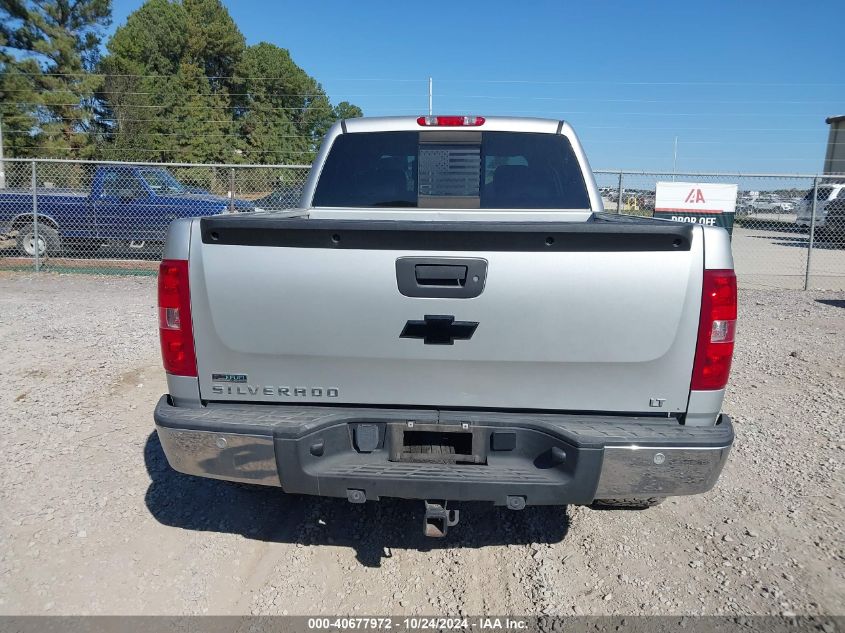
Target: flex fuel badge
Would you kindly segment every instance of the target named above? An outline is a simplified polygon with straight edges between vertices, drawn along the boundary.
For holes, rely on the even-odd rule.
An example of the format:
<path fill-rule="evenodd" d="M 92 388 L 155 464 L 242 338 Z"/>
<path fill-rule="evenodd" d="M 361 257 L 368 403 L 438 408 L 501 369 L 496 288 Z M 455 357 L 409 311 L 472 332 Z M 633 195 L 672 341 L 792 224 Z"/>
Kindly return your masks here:
<path fill-rule="evenodd" d="M 215 382 L 244 383 L 248 383 L 248 377 L 246 374 L 226 373 L 212 373 L 212 381 Z"/>

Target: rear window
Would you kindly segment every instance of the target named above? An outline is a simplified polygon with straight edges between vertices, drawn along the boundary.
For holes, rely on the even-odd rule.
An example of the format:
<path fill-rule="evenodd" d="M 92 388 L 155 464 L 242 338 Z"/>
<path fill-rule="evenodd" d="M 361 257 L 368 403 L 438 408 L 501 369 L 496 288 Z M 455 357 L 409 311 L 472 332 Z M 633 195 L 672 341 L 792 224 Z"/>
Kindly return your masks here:
<path fill-rule="evenodd" d="M 318 207 L 395 207 L 493 209 L 585 209 L 590 207 L 585 183 L 572 147 L 567 138 L 560 135 L 507 132 L 462 131 L 387 132 L 342 134 L 334 141 L 319 179 L 312 204 Z"/>

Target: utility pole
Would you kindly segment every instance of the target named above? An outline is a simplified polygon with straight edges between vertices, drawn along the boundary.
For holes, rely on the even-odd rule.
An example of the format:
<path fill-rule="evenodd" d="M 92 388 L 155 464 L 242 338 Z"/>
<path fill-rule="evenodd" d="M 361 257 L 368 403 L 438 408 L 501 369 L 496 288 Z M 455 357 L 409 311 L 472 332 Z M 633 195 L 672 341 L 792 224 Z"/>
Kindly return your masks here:
<path fill-rule="evenodd" d="M 2 121 L 2 116 L 0 116 L 0 189 L 6 188 L 5 165 L 4 161 L 3 146 Z"/>
<path fill-rule="evenodd" d="M 433 113 L 433 82 L 432 77 L 429 77 L 428 84 L 428 91 L 429 89 L 428 95 L 429 103 L 428 108 L 430 117 Z"/>
<path fill-rule="evenodd" d="M 675 136 L 674 139 L 673 162 L 673 175 L 672 180 L 675 181 L 676 166 L 677 160 L 677 152 L 678 140 L 678 136 Z"/>

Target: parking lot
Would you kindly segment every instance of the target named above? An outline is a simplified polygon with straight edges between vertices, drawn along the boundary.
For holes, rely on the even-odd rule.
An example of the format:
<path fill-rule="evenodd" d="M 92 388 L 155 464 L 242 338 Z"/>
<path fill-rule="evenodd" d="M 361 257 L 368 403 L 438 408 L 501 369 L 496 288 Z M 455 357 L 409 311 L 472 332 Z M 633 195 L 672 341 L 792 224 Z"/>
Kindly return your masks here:
<path fill-rule="evenodd" d="M 739 279 L 746 287 L 800 289 L 804 287 L 808 253 L 809 233 L 788 223 L 772 223 L 767 225 L 760 221 L 758 225 L 744 226 L 735 226 L 732 235 L 732 248 L 735 266 Z M 814 240 L 810 269 L 809 289 L 845 290 L 845 242 L 835 241 Z"/>
<path fill-rule="evenodd" d="M 737 441 L 718 487 L 703 496 L 672 499 L 649 511 L 597 511 L 582 507 L 530 508 L 519 513 L 472 503 L 461 505 L 462 521 L 446 540 L 427 540 L 421 535 L 421 504 L 390 499 L 357 507 L 342 500 L 287 496 L 276 489 L 253 488 L 180 475 L 169 469 L 153 429 L 152 407 L 166 388 L 159 358 L 155 311 L 155 278 L 0 271 L 0 360 L 2 423 L 0 481 L 0 612 L 36 614 L 166 613 L 171 614 L 456 613 L 593 614 L 834 614 L 845 604 L 843 448 L 842 403 L 845 398 L 845 292 L 808 292 L 741 287 L 738 347 L 725 410 L 736 418 Z"/>

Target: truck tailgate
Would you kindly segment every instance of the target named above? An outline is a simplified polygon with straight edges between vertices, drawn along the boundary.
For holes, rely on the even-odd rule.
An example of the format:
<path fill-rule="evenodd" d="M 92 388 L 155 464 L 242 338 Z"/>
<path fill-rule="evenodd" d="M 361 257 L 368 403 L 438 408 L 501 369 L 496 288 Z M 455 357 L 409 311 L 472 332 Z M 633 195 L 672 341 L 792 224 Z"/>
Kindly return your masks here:
<path fill-rule="evenodd" d="M 190 275 L 193 323 L 201 397 L 210 401 L 280 402 L 658 413 L 682 412 L 686 409 L 699 319 L 703 261 L 703 231 L 692 225 L 654 221 L 596 220 L 584 223 L 478 223 L 358 221 L 226 216 L 204 219 L 194 225 L 191 238 Z M 418 290 L 400 290 L 402 276 Z"/>

